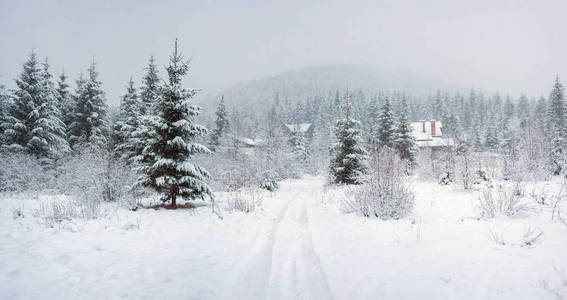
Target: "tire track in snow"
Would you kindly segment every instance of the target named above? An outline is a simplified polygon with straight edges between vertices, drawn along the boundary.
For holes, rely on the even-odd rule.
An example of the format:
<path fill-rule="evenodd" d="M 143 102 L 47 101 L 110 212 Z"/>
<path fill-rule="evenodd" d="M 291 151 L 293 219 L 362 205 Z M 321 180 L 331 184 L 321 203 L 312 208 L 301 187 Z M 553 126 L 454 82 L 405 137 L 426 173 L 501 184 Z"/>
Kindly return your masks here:
<path fill-rule="evenodd" d="M 301 192 L 300 198 L 290 199 L 291 204 L 284 217 L 278 226 L 279 230 L 274 249 L 272 275 L 270 280 L 268 299 L 333 299 L 329 286 L 318 256 L 315 252 L 312 241 L 312 237 L 308 227 L 307 197 L 313 197 L 312 188 L 308 188 Z"/>
<path fill-rule="evenodd" d="M 278 197 L 286 202 L 277 213 L 277 217 L 272 225 L 260 234 L 245 261 L 243 269 L 236 286 L 236 298 L 243 299 L 333 299 L 330 289 L 319 258 L 314 249 L 311 235 L 308 224 L 309 220 L 308 215 L 307 202 L 310 198 L 317 199 L 314 187 L 295 185 L 296 191 L 282 190 Z"/>
<path fill-rule="evenodd" d="M 269 280 L 271 272 L 273 250 L 279 222 L 281 222 L 287 211 L 291 202 L 289 200 L 279 209 L 273 222 L 267 229 L 261 231 L 255 241 L 248 254 L 243 260 L 244 262 L 241 273 L 236 283 L 236 289 L 235 293 L 238 299 L 266 299 L 268 290 Z"/>

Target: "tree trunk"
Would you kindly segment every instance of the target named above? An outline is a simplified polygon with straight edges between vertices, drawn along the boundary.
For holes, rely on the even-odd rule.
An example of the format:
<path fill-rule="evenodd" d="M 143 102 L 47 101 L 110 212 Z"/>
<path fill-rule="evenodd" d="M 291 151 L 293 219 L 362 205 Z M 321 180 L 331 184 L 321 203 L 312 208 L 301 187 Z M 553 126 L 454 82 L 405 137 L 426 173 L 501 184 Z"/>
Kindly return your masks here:
<path fill-rule="evenodd" d="M 171 192 L 171 206 L 174 207 L 176 206 L 176 190 L 174 187 Z"/>

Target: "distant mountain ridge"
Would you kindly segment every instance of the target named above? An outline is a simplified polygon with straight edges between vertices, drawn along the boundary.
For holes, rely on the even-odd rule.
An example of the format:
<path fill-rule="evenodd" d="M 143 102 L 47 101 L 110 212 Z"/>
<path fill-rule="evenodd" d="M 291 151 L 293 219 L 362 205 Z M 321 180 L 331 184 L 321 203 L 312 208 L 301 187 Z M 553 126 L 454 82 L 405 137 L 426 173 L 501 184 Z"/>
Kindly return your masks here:
<path fill-rule="evenodd" d="M 317 66 L 289 71 L 277 75 L 239 83 L 217 95 L 204 97 L 202 105 L 208 107 L 212 104 L 216 105 L 220 94 L 224 94 L 226 103 L 231 106 L 238 105 L 250 105 L 254 106 L 271 103 L 277 93 L 281 99 L 287 98 L 292 102 L 311 96 L 318 95 L 326 96 L 329 92 L 344 91 L 347 87 L 354 91 L 361 90 L 365 93 L 372 94 L 382 91 L 386 92 L 399 91 L 415 95 L 434 94 L 438 89 L 451 92 L 465 89 L 453 84 L 448 84 L 438 79 L 421 75 L 408 71 L 383 67 L 335 65 L 333 66 Z"/>

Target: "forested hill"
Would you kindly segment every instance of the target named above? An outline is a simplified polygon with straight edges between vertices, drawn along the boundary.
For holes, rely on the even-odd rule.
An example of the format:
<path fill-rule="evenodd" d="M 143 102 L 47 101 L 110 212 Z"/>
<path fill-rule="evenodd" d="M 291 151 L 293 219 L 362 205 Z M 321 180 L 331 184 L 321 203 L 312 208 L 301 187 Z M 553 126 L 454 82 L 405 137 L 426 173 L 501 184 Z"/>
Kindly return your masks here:
<path fill-rule="evenodd" d="M 417 74 L 406 70 L 369 66 L 354 66 L 336 65 L 334 66 L 317 66 L 285 72 L 274 76 L 239 83 L 220 93 L 225 95 L 225 100 L 229 106 L 244 104 L 254 106 L 268 103 L 278 95 L 281 100 L 288 98 L 291 102 L 316 95 L 326 96 L 338 90 L 343 92 L 347 87 L 354 91 L 360 90 L 367 94 L 374 94 L 380 91 L 392 92 L 397 91 L 413 94 L 432 94 L 438 89 L 450 92 L 458 90 L 464 91 L 469 88 L 443 82 L 442 80 Z M 220 95 L 209 95 L 201 98 L 200 104 L 207 108 L 216 105 Z"/>

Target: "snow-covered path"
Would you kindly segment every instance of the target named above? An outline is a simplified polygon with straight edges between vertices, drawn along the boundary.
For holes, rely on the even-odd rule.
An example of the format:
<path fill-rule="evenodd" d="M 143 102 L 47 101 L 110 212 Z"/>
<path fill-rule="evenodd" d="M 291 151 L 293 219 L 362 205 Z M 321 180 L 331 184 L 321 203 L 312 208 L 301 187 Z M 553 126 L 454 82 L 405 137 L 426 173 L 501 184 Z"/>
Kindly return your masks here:
<path fill-rule="evenodd" d="M 285 186 L 279 193 L 280 204 L 272 213 L 273 224 L 267 228 L 259 235 L 247 257 L 244 261 L 243 272 L 236 286 L 236 295 L 241 299 L 333 299 L 319 258 L 314 249 L 309 228 L 308 202 L 314 200 L 313 196 L 322 193 L 322 187 L 318 185 L 303 185 L 301 186 Z"/>
<path fill-rule="evenodd" d="M 139 210 L 135 212 L 119 209 L 106 218 L 86 222 L 74 221 L 60 228 L 48 229 L 38 224 L 32 212 L 38 203 L 37 199 L 0 199 L 0 299 L 163 299 L 167 298 L 192 299 L 555 299 L 567 298 L 567 229 L 562 224 L 550 221 L 548 207 L 527 218 L 498 218 L 489 221 L 477 220 L 474 205 L 478 196 L 476 192 L 424 182 L 415 182 L 416 206 L 412 215 L 402 220 L 381 221 L 343 213 L 339 208 L 345 190 L 335 187 L 325 187 L 323 177 L 307 177 L 300 180 L 285 181 L 275 194 L 263 193 L 263 208 L 253 213 L 225 212 L 223 220 L 217 219 L 206 206 L 192 211 Z M 521 246 L 523 235 L 530 228 L 544 231 L 544 238 L 534 246 Z M 12 219 L 11 208 L 21 205 L 25 208 L 25 218 Z M 507 244 L 498 246 L 491 237 L 491 232 L 501 235 Z"/>

